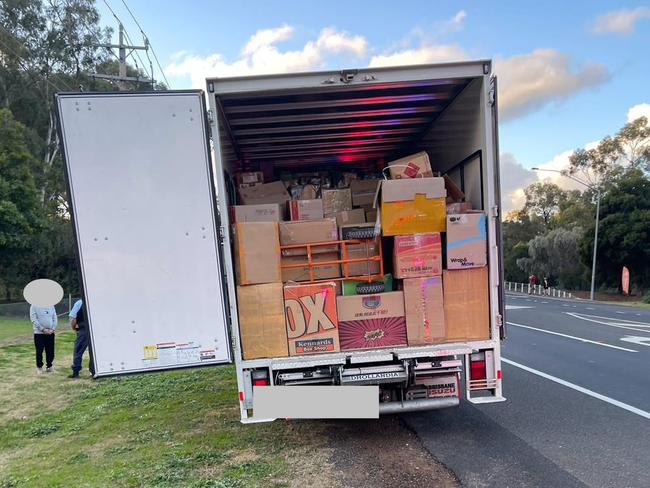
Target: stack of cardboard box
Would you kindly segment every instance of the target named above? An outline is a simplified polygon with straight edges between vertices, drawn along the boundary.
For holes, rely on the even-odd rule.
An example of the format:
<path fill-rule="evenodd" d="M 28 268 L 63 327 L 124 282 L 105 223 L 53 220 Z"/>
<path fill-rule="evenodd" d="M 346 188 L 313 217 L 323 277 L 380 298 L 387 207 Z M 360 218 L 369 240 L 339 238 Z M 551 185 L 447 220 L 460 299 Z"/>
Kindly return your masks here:
<path fill-rule="evenodd" d="M 231 208 L 241 343 L 244 359 L 267 358 L 373 348 L 427 345 L 453 341 L 487 339 L 489 335 L 487 252 L 487 219 L 483 212 L 474 211 L 450 178 L 434 176 L 427 154 L 423 152 L 387 164 L 390 179 L 357 180 L 357 175 L 345 173 L 343 188 L 331 187 L 331 180 L 320 180 L 312 173 L 308 182 L 297 188 L 259 172 L 243 173 L 235 176 L 241 204 Z M 385 243 L 392 252 L 392 274 L 384 275 L 384 292 L 365 294 L 362 286 L 370 279 L 380 278 L 380 249 Z M 337 241 L 357 239 L 357 235 L 371 236 L 360 243 L 341 244 Z M 344 260 L 361 258 L 375 260 L 348 262 Z"/>

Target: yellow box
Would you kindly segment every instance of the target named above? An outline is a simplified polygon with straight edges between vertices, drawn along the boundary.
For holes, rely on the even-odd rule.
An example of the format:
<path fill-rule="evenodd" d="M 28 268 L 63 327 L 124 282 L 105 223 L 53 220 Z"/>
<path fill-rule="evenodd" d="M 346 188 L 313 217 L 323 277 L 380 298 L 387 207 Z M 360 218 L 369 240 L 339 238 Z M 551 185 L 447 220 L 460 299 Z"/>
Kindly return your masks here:
<path fill-rule="evenodd" d="M 446 232 L 446 202 L 445 198 L 438 198 L 428 199 L 425 195 L 417 194 L 413 200 L 393 202 L 382 202 L 381 209 L 381 218 L 382 234 L 385 236 L 406 235 L 411 234 L 435 232 Z"/>

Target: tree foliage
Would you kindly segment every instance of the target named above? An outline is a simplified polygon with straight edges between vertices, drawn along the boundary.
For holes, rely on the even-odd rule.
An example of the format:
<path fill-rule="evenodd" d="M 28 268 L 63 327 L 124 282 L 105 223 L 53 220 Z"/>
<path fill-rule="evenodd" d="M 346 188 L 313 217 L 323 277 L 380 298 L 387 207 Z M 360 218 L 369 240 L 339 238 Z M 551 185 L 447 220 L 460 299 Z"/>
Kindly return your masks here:
<path fill-rule="evenodd" d="M 544 182 L 539 182 L 530 185 L 524 190 L 526 201 L 524 210 L 541 218 L 547 228 L 549 227 L 552 217 L 559 211 L 560 207 L 567 197 L 567 193 L 557 185 L 552 183 Z"/>

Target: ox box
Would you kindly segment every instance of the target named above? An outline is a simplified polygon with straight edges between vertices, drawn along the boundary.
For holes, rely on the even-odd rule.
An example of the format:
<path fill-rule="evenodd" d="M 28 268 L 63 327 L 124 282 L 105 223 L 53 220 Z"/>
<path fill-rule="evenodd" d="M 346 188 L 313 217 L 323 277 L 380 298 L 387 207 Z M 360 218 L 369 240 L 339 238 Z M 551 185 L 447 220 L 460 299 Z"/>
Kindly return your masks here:
<path fill-rule="evenodd" d="M 484 213 L 469 213 L 448 215 L 447 220 L 447 270 L 482 267 L 487 265 L 487 256 L 486 217 Z"/>
<path fill-rule="evenodd" d="M 439 233 L 426 233 L 401 236 L 395 236 L 393 252 L 394 273 L 397 278 L 411 278 L 433 276 L 438 276 L 442 274 L 442 253 L 441 238 Z"/>
<path fill-rule="evenodd" d="M 288 338 L 289 352 L 290 356 L 335 352 L 340 351 L 336 299 L 336 282 L 313 284 L 289 285 L 284 286 L 284 295 L 286 330 L 286 334 Z"/>
<path fill-rule="evenodd" d="M 337 306 L 339 317 L 339 336 L 342 350 L 369 349 L 407 345 L 407 334 L 403 292 L 398 291 L 371 295 L 354 295 L 337 297 Z"/>

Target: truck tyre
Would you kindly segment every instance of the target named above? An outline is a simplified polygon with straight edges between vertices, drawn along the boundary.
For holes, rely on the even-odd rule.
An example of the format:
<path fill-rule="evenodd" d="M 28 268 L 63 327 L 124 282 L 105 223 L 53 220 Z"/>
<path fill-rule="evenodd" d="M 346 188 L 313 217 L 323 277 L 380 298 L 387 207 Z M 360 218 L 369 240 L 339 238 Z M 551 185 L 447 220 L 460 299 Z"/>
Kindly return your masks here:
<path fill-rule="evenodd" d="M 385 291 L 385 284 L 382 282 L 372 282 L 368 283 L 361 283 L 357 285 L 356 290 L 357 294 L 363 295 L 364 294 L 374 294 L 381 293 Z"/>

